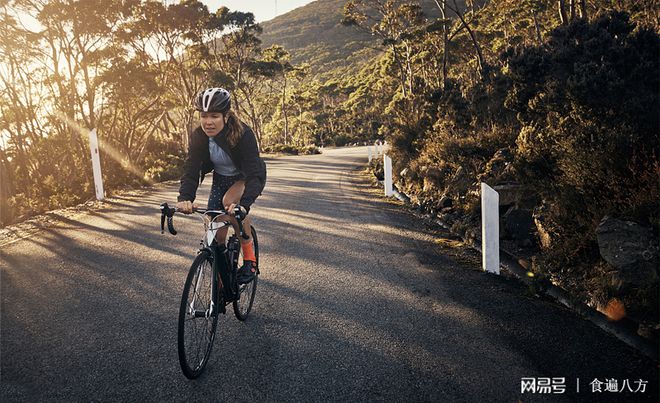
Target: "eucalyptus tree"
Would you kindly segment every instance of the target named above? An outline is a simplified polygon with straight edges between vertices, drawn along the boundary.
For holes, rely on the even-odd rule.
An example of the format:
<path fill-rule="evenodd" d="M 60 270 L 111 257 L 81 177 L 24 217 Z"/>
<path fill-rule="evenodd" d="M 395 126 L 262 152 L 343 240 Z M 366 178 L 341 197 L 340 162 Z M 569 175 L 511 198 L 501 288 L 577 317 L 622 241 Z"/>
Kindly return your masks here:
<path fill-rule="evenodd" d="M 252 92 L 246 85 L 252 83 L 246 82 L 249 67 L 260 55 L 260 48 L 261 40 L 257 37 L 262 31 L 260 25 L 256 23 L 252 12 L 229 11 L 226 7 L 222 7 L 215 13 L 228 32 L 224 33 L 220 38 L 209 43 L 210 51 L 210 70 L 218 70 L 225 74 L 230 81 L 227 86 L 234 91 L 233 97 L 237 112 L 242 112 L 244 102 L 252 102 L 246 99 L 251 96 Z"/>
<path fill-rule="evenodd" d="M 162 95 L 166 89 L 158 82 L 159 72 L 155 65 L 144 65 L 136 58 L 130 59 L 119 56 L 113 61 L 113 66 L 102 77 L 106 84 L 106 99 L 105 112 L 101 120 L 101 125 L 107 134 L 105 142 L 111 142 L 123 162 L 140 167 L 149 153 L 158 151 L 146 148 L 158 142 L 175 141 L 173 134 L 178 131 L 171 126 L 165 116 L 173 105 L 168 105 Z"/>
<path fill-rule="evenodd" d="M 193 0 L 186 0 L 179 3 L 167 5 L 159 1 L 148 0 L 139 4 L 134 8 L 134 18 L 122 27 L 122 38 L 130 47 L 136 58 L 143 61 L 145 66 L 153 64 L 158 72 L 158 82 L 164 90 L 151 94 L 150 98 L 155 103 L 159 103 L 168 109 L 162 117 L 172 126 L 179 127 L 178 139 L 185 148 L 194 124 L 194 109 L 192 101 L 195 95 L 209 79 L 209 73 L 205 58 L 209 56 L 207 44 L 220 35 L 225 26 L 217 15 L 211 13 L 203 3 Z"/>
<path fill-rule="evenodd" d="M 588 19 L 588 13 L 587 4 L 586 0 L 558 0 L 557 3 L 558 11 L 561 23 L 566 25 L 579 16 L 579 18 Z"/>
<path fill-rule="evenodd" d="M 359 0 L 350 0 L 345 4 L 343 12 L 344 16 L 342 23 L 346 25 L 352 25 L 363 29 L 378 37 L 382 40 L 382 44 L 390 50 L 398 70 L 398 78 L 404 98 L 412 95 L 413 87 L 415 42 L 424 34 L 423 25 L 425 19 L 421 8 L 418 3 L 392 0 L 377 0 L 373 1 Z"/>
<path fill-rule="evenodd" d="M 130 13 L 133 1 L 71 0 L 15 0 L 4 4 L 6 13 L 9 6 L 16 15 L 33 17 L 37 22 L 30 29 L 14 24 L 12 30 L 16 38 L 24 38 L 24 49 L 13 49 L 13 55 L 4 60 L 16 66 L 12 73 L 13 86 L 23 92 L 22 100 L 15 95 L 11 107 L 15 110 L 23 106 L 36 123 L 30 130 L 34 137 L 39 132 L 39 140 L 29 143 L 31 164 L 49 166 L 46 176 L 29 178 L 32 183 L 18 190 L 36 197 L 57 197 L 51 200 L 71 201 L 81 199 L 91 188 L 91 173 L 87 168 L 86 130 L 97 127 L 103 108 L 105 83 L 99 78 L 109 67 L 110 55 L 116 53 L 117 45 L 113 38 L 117 28 Z M 42 185 L 36 189 L 32 186 L 38 180 Z M 23 56 L 20 67 L 15 63 Z M 35 173 L 40 170 L 34 166 Z"/>
<path fill-rule="evenodd" d="M 283 117 L 284 123 L 282 129 L 282 143 L 289 144 L 290 139 L 287 102 L 288 89 L 291 73 L 296 69 L 290 62 L 290 54 L 282 47 L 278 45 L 273 45 L 263 51 L 263 59 L 261 60 L 260 67 L 262 75 L 271 78 L 271 84 L 273 89 L 271 93 L 278 93 L 279 102 L 279 110 Z"/>
<path fill-rule="evenodd" d="M 39 169 L 38 162 L 30 158 L 30 146 L 36 143 L 45 135 L 38 113 L 42 110 L 38 95 L 42 90 L 40 82 L 30 79 L 34 72 L 31 63 L 39 54 L 32 45 L 37 41 L 35 33 L 21 28 L 8 2 L 3 1 L 0 22 L 4 28 L 0 33 L 0 95 L 0 147 L 2 151 L 0 158 L 2 182 L 0 186 L 0 203 L 4 210 L 0 218 L 1 222 L 7 222 L 9 218 L 7 207 L 9 197 L 16 194 L 16 189 L 21 189 L 29 199 L 32 195 L 33 188 L 29 186 L 31 175 Z"/>
<path fill-rule="evenodd" d="M 465 29 L 469 35 L 474 48 L 477 61 L 478 71 L 482 78 L 486 75 L 487 69 L 481 47 L 474 30 L 470 27 L 470 23 L 467 19 L 465 11 L 464 13 L 455 0 L 451 0 L 451 2 L 444 0 L 443 3 L 445 7 L 451 10 L 458 18 L 460 22 L 459 29 Z M 473 15 L 475 14 L 474 1 L 471 4 L 471 9 L 469 12 Z"/>
<path fill-rule="evenodd" d="M 260 25 L 255 22 L 254 15 L 248 12 L 232 11 L 222 6 L 216 13 L 216 17 L 222 22 L 225 29 L 220 37 L 208 43 L 209 56 L 207 60 L 208 69 L 210 73 L 210 79 L 214 84 L 224 86 L 233 92 L 233 103 L 237 112 L 248 122 L 255 133 L 259 147 L 262 143 L 263 129 L 266 118 L 273 109 L 261 99 L 268 94 L 267 88 L 271 85 L 268 81 L 276 76 L 275 72 L 269 64 L 262 61 L 261 42 L 258 36 L 262 31 Z"/>

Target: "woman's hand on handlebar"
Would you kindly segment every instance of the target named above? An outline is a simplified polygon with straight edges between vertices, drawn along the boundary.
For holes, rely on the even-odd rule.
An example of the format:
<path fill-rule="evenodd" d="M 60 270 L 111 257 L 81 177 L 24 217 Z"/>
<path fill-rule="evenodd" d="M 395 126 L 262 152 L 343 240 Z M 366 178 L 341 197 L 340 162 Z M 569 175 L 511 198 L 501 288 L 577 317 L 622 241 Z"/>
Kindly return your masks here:
<path fill-rule="evenodd" d="M 232 203 L 228 206 L 225 206 L 226 211 L 232 216 L 236 216 L 236 211 L 234 210 L 238 207 L 240 211 L 241 216 L 244 217 L 247 215 L 247 210 L 242 206 L 241 205 Z"/>
<path fill-rule="evenodd" d="M 180 201 L 176 203 L 176 207 L 177 211 L 178 211 L 185 214 L 191 214 L 193 213 L 193 209 L 197 209 L 198 205 L 190 201 Z"/>

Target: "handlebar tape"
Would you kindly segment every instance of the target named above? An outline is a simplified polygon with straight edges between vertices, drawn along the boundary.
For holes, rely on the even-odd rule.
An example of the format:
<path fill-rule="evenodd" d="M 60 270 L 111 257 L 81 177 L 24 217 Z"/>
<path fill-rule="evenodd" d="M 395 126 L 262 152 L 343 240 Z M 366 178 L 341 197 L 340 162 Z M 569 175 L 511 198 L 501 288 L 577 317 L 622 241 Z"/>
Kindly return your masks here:
<path fill-rule="evenodd" d="M 168 203 L 163 203 L 160 205 L 161 213 L 161 234 L 164 233 L 164 227 L 166 217 L 167 221 L 168 230 L 172 235 L 176 235 L 177 231 L 174 229 L 173 222 L 173 216 L 176 211 L 177 210 L 173 208 L 169 208 Z"/>

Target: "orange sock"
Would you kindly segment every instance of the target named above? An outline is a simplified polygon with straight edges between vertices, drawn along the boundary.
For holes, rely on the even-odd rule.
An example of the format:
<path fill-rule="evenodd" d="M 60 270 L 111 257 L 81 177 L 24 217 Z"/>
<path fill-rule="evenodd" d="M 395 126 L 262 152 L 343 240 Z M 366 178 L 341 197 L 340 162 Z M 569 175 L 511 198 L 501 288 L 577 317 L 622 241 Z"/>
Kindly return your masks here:
<path fill-rule="evenodd" d="M 254 250 L 254 246 L 251 238 L 249 241 L 241 242 L 241 247 L 243 254 L 243 260 L 246 261 L 251 261 L 256 264 L 256 258 Z"/>

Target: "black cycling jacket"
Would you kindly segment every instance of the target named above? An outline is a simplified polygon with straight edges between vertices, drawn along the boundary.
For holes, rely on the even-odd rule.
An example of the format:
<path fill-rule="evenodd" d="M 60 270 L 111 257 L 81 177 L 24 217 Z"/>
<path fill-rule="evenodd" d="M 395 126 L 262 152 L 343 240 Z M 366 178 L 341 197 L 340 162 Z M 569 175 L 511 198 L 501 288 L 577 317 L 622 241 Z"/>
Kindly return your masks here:
<path fill-rule="evenodd" d="M 229 129 L 228 125 L 213 139 L 231 158 L 235 166 L 245 177 L 245 190 L 239 203 L 248 210 L 263 190 L 266 182 L 266 164 L 260 156 L 255 136 L 251 128 L 246 125 L 243 135 L 235 147 L 231 148 L 227 141 L 226 135 Z M 198 127 L 192 132 L 188 154 L 184 166 L 184 173 L 181 179 L 178 201 L 195 201 L 196 192 L 205 175 L 213 170 L 213 164 L 210 158 L 208 142 L 209 137 L 203 132 L 202 128 Z"/>

